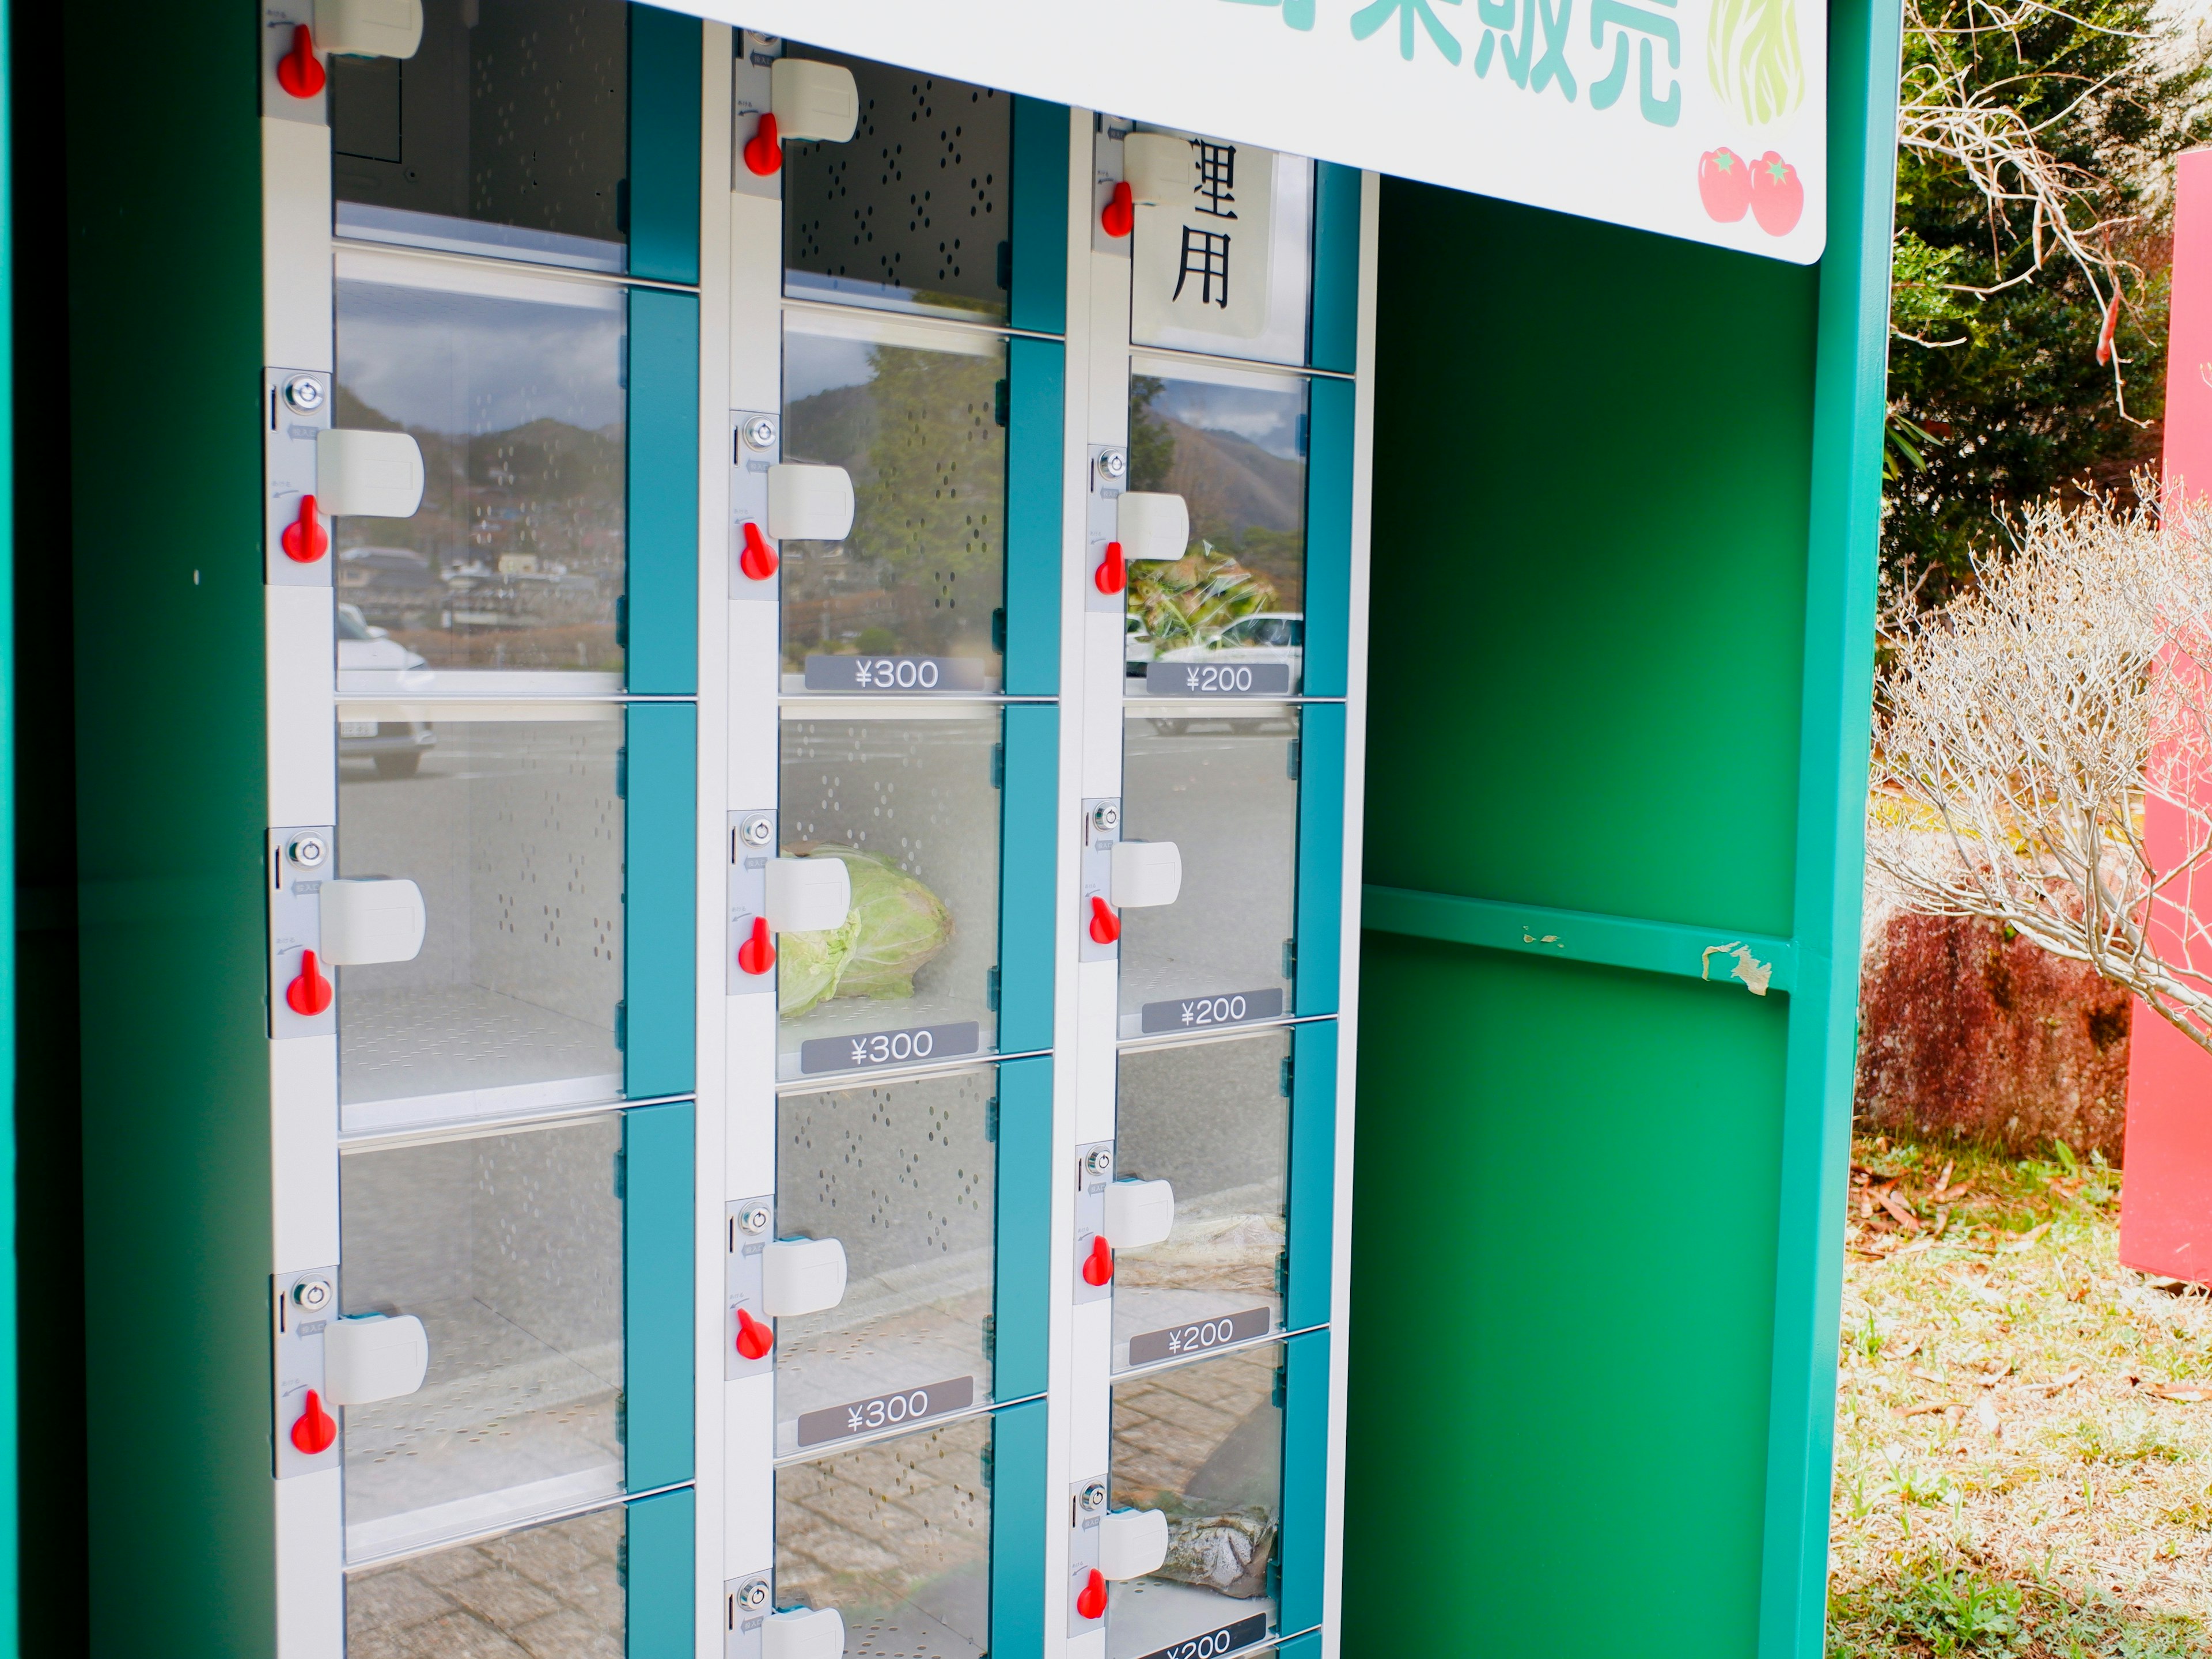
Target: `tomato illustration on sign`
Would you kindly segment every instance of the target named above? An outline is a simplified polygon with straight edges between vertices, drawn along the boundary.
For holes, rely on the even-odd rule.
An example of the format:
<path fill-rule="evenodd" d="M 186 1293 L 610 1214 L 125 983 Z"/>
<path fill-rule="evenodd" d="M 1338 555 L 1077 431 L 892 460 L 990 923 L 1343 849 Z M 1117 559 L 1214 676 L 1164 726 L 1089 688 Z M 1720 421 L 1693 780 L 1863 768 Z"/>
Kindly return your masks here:
<path fill-rule="evenodd" d="M 1712 219 L 1724 222 L 1740 222 L 1751 205 L 1753 188 L 1752 168 L 1730 149 L 1723 147 L 1704 153 L 1698 163 L 1698 190 L 1705 210 Z"/>
<path fill-rule="evenodd" d="M 1762 155 L 1751 168 L 1751 210 L 1761 228 L 1771 235 L 1783 236 L 1796 227 L 1804 208 L 1804 186 L 1795 167 L 1771 150 Z"/>

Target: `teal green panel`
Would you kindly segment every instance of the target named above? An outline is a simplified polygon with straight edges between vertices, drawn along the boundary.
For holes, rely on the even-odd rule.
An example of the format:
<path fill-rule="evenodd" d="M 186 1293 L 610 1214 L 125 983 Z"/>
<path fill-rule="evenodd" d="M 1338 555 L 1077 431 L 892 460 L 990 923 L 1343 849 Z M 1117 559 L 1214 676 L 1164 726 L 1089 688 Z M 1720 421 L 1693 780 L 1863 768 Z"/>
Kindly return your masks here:
<path fill-rule="evenodd" d="M 1046 1541 L 1054 1522 L 1054 1507 L 1046 1485 L 1047 1402 L 1037 1401 L 998 1411 L 993 1420 L 990 1620 L 989 1659 L 1041 1659 L 1044 1644 Z"/>
<path fill-rule="evenodd" d="M 1316 378 L 1310 382 L 1308 500 L 1306 515 L 1305 642 L 1303 668 L 1303 693 L 1310 697 L 1342 697 L 1346 695 L 1351 573 L 1353 531 L 1352 488 L 1355 445 L 1354 425 L 1355 386 L 1350 381 Z"/>
<path fill-rule="evenodd" d="M 1012 704 L 1005 708 L 1003 729 L 999 1042 L 1000 1052 L 1018 1053 L 1049 1048 L 1053 1041 L 1056 891 L 1058 755 L 1058 708 L 1051 704 Z"/>
<path fill-rule="evenodd" d="M 693 1252 L 695 1106 L 689 1101 L 630 1109 L 623 1117 L 624 1335 L 623 1412 L 627 1486 L 634 1492 L 690 1480 L 693 1474 L 695 1408 Z"/>
<path fill-rule="evenodd" d="M 1312 305 L 1309 362 L 1316 368 L 1349 374 L 1356 370 L 1362 173 L 1358 168 L 1319 161 L 1316 164 Z"/>
<path fill-rule="evenodd" d="M 1381 884 L 1788 935 L 1791 928 L 1817 273 L 1787 264 L 1400 180 L 1383 181 L 1376 353 L 1365 879 Z"/>
<path fill-rule="evenodd" d="M 628 566 L 624 608 L 628 685 L 633 694 L 689 695 L 696 689 L 700 321 L 696 295 L 635 288 L 629 292 L 628 347 Z"/>
<path fill-rule="evenodd" d="M 690 1659 L 695 1651 L 696 1497 L 693 1489 L 684 1488 L 633 1502 L 626 1506 L 624 1549 L 627 1620 L 626 1659 Z"/>
<path fill-rule="evenodd" d="M 1300 720 L 1296 944 L 1295 1012 L 1299 1017 L 1337 1012 L 1340 993 L 1346 708 L 1341 703 L 1306 704 Z"/>
<path fill-rule="evenodd" d="M 1350 1348 L 1344 1625 L 1348 1659 L 1462 1651 L 1468 1631 L 1482 1632 L 1486 1652 L 1616 1659 L 1627 1620 L 1639 1659 L 1701 1659 L 1751 1652 L 1758 1627 L 1786 1000 L 1731 996 L 1680 978 L 1522 957 L 1371 933 L 1364 935 L 1352 1283 L 1358 1340 Z M 1699 1193 L 1694 1249 L 1651 1248 L 1680 1231 L 1682 1193 L 1663 1176 L 1695 1147 Z M 1569 1607 L 1615 1609 L 1619 1617 L 1561 1618 Z M 1622 1387 L 1624 1355 L 1650 1386 Z M 1567 1197 L 1542 1171 L 1572 1171 Z"/>
<path fill-rule="evenodd" d="M 994 1390 L 1001 1401 L 1042 1393 L 1048 1386 L 1048 1328 L 1051 1303 L 1053 1062 L 1048 1055 L 1002 1062 L 998 1071 Z"/>
<path fill-rule="evenodd" d="M 276 1641 L 269 1315 L 271 1200 L 263 848 L 268 826 L 259 398 L 263 356 L 259 9 L 238 3 L 181 14 L 173 4 L 125 0 L 112 8 L 60 7 L 52 55 L 7 96 L 46 102 L 45 171 L 66 168 L 69 225 L 40 220 L 37 252 L 70 264 L 68 301 L 37 320 L 69 334 L 68 396 L 56 381 L 44 411 L 69 423 L 75 465 L 41 481 L 71 501 L 67 558 L 74 574 L 75 685 L 45 687 L 45 720 L 75 729 L 77 892 L 58 907 L 79 925 L 82 1104 L 83 1218 L 74 1237 L 88 1284 L 128 1285 L 141 1317 L 91 1317 L 83 1335 L 91 1436 L 78 1447 L 90 1527 L 74 1544 L 91 1583 L 61 1651 L 198 1659 L 271 1659 Z M 118 39 L 163 40 L 161 70 L 117 99 L 112 58 Z M 113 394 L 127 386 L 133 407 L 159 413 L 162 438 L 123 463 Z M 149 1399 L 149 1354 L 161 1352 L 158 1406 Z M 64 1164 L 47 1176 L 58 1187 L 78 1177 Z M 154 979 L 158 994 L 118 994 Z"/>
<path fill-rule="evenodd" d="M 0 1652 L 12 1653 L 19 1632 L 17 1309 L 15 1199 L 16 1153 L 15 1136 L 17 1054 L 14 1017 L 17 994 L 15 883 L 0 881 L 0 1240 L 9 1241 L 0 1263 Z M 13 352 L 11 337 L 0 338 L 0 385 L 11 395 L 0 400 L 0 869 L 16 872 L 14 729 L 13 587 Z M 0 0 L 0 226 L 14 225 L 14 204 L 7 191 L 11 163 L 6 139 L 13 116 L 6 50 L 8 9 Z M 0 240 L 0 311 L 12 315 L 11 234 Z"/>
<path fill-rule="evenodd" d="M 1053 696 L 1058 692 L 1060 665 L 1060 604 L 1062 543 L 1065 348 L 1060 343 L 1016 337 L 1009 342 L 1005 687 L 1010 696 Z"/>
<path fill-rule="evenodd" d="M 1066 106 L 1025 96 L 1016 96 L 1013 107 L 1011 187 L 1011 324 L 1015 329 L 1053 335 L 1065 332 L 1067 267 L 1070 112 Z"/>
<path fill-rule="evenodd" d="M 1279 1626 L 1287 1632 L 1309 1629 L 1321 1623 L 1325 1578 L 1330 1332 L 1322 1329 L 1291 1337 L 1284 1345 L 1282 1519 L 1280 1534 L 1281 1577 L 1279 1602 Z"/>
<path fill-rule="evenodd" d="M 1339 1029 L 1334 1019 L 1296 1024 L 1292 1029 L 1291 1103 L 1287 1245 L 1288 1281 L 1285 1321 L 1287 1328 L 1298 1329 L 1327 1322 L 1331 1316 L 1336 1152 L 1336 1098 Z"/>
<path fill-rule="evenodd" d="M 633 1099 L 685 1094 L 693 1087 L 696 1030 L 695 1002 L 696 779 L 696 710 L 690 703 L 635 703 L 629 706 L 623 776 L 625 799 L 624 898 L 624 999 L 620 1029 L 624 1050 L 625 1093 Z"/>
<path fill-rule="evenodd" d="M 639 4 L 629 7 L 629 134 L 627 193 L 629 273 L 650 280 L 691 284 L 699 281 L 699 210 L 701 192 L 701 106 L 703 57 L 702 27 L 698 18 Z"/>

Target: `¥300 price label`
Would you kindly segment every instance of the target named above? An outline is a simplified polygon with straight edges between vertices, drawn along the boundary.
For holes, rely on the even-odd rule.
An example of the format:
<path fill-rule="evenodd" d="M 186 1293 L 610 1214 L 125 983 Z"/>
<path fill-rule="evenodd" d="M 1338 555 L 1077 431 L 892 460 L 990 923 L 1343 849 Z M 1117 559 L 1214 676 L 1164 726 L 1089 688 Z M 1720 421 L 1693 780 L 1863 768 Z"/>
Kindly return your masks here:
<path fill-rule="evenodd" d="M 896 1427 L 966 1408 L 975 1402 L 975 1380 L 972 1375 L 803 1413 L 798 1419 L 798 1443 L 805 1448 L 882 1429 Z"/>
<path fill-rule="evenodd" d="M 988 688 L 983 662 L 975 659 L 914 656 L 808 656 L 804 668 L 806 690 L 859 691 L 894 694 L 943 691 L 981 692 Z"/>
<path fill-rule="evenodd" d="M 1134 1366 L 1206 1351 L 1267 1335 L 1273 1325 L 1271 1310 L 1262 1307 L 1196 1321 L 1136 1335 L 1129 1342 L 1129 1365 Z"/>
<path fill-rule="evenodd" d="M 1256 1614 L 1144 1655 L 1141 1659 L 1218 1659 L 1264 1640 L 1267 1632 L 1266 1614 Z"/>
<path fill-rule="evenodd" d="M 1140 1033 L 1146 1035 L 1188 1030 L 1279 1018 L 1284 1011 L 1284 994 L 1279 988 L 1264 990 L 1220 994 L 1144 1004 L 1140 1009 Z"/>
<path fill-rule="evenodd" d="M 869 1069 L 921 1063 L 975 1054 L 980 1048 L 980 1023 L 963 1023 L 804 1041 L 800 1048 L 801 1074 Z"/>

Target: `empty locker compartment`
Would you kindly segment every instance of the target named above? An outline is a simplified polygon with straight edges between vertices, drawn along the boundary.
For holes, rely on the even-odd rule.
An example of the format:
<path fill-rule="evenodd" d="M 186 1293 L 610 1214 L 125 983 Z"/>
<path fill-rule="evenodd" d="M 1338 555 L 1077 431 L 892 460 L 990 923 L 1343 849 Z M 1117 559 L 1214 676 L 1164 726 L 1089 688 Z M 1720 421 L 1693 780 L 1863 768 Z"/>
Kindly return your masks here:
<path fill-rule="evenodd" d="M 845 1291 L 835 1306 L 775 1322 L 776 1454 L 785 1455 L 896 1424 L 965 1409 L 991 1399 L 994 1333 L 996 1070 L 984 1068 L 779 1098 L 775 1231 L 781 1239 L 836 1240 L 845 1257 Z"/>
<path fill-rule="evenodd" d="M 348 1575 L 345 1590 L 345 1642 L 349 1659 L 389 1659 L 420 1654 L 528 1654 L 533 1659 L 619 1659 L 625 1648 L 628 1595 L 623 1571 L 627 1512 L 618 1504 L 564 1520 L 448 1547 Z"/>
<path fill-rule="evenodd" d="M 623 1142 L 621 1116 L 611 1114 L 499 1134 L 346 1152 L 341 1159 L 341 1307 L 345 1316 L 404 1315 L 421 1319 L 428 1340 L 428 1369 L 417 1391 L 343 1412 L 347 1559 L 368 1561 L 484 1533 L 620 1494 L 626 1485 L 620 1413 L 624 1376 L 623 1224 L 617 1163 Z"/>
<path fill-rule="evenodd" d="M 1204 1638 L 1202 1651 L 1221 1656 L 1263 1641 L 1276 1630 L 1282 1494 L 1281 1344 L 1267 1344 L 1121 1380 L 1112 1387 L 1111 1507 L 1159 1511 L 1167 1516 L 1168 1540 L 1164 1564 L 1151 1574 L 1111 1584 L 1107 1617 L 1108 1659 L 1136 1659 Z"/>
<path fill-rule="evenodd" d="M 994 979 L 999 934 L 1000 713 L 993 704 L 908 704 L 896 717 L 855 717 L 848 707 L 817 702 L 784 705 L 781 729 L 781 852 L 787 856 L 838 859 L 848 866 L 852 904 L 842 929 L 778 935 L 779 1075 L 786 1079 L 957 1060 L 995 1048 Z"/>
<path fill-rule="evenodd" d="M 855 1659 L 981 1659 L 989 1648 L 992 1419 L 980 1415 L 805 1462 L 780 1464 L 775 1472 L 774 1603 L 780 1613 L 803 1608 L 836 1612 L 843 1623 L 845 1655 Z"/>
<path fill-rule="evenodd" d="M 1171 842 L 1180 853 L 1181 886 L 1171 903 L 1129 908 L 1121 914 L 1119 1029 L 1123 1039 L 1278 1018 L 1288 1011 L 1294 955 L 1299 711 L 1294 704 L 1153 702 L 1132 707 L 1125 721 L 1121 835 L 1127 842 Z"/>
<path fill-rule="evenodd" d="M 1265 1336 L 1282 1326 L 1290 1103 L 1284 1088 L 1291 1048 L 1288 1030 L 1278 1030 L 1158 1048 L 1126 1049 L 1120 1054 L 1115 1162 L 1121 1179 L 1168 1182 L 1173 1193 L 1173 1230 L 1158 1244 L 1129 1248 L 1114 1240 L 1114 1365 L 1119 1370 Z"/>

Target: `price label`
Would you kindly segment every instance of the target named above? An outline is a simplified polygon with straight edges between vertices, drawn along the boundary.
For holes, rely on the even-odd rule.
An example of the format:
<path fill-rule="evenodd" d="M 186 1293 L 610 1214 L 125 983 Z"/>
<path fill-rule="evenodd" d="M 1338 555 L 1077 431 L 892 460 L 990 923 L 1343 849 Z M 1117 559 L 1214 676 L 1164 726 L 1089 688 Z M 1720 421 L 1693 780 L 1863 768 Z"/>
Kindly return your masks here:
<path fill-rule="evenodd" d="M 1140 1032 L 1148 1035 L 1277 1019 L 1284 1012 L 1284 992 L 1279 988 L 1214 994 L 1143 1004 L 1140 1009 Z"/>
<path fill-rule="evenodd" d="M 975 659 L 917 656 L 807 656 L 805 665 L 805 686 L 807 690 L 858 691 L 893 694 L 942 691 L 978 692 L 988 689 L 983 662 Z"/>
<path fill-rule="evenodd" d="M 808 1447 L 875 1431 L 913 1423 L 971 1407 L 975 1398 L 975 1378 L 969 1376 L 802 1413 L 798 1420 L 798 1443 Z"/>
<path fill-rule="evenodd" d="M 1262 1307 L 1189 1322 L 1133 1336 L 1129 1342 L 1129 1364 L 1134 1366 L 1206 1351 L 1266 1335 L 1273 1325 L 1271 1310 Z"/>
<path fill-rule="evenodd" d="M 869 1069 L 924 1062 L 976 1054 L 980 1048 L 980 1023 L 969 1022 L 805 1041 L 800 1046 L 801 1074 Z"/>
<path fill-rule="evenodd" d="M 1264 1640 L 1268 1633 L 1267 1615 L 1259 1613 L 1148 1653 L 1141 1659 L 1217 1659 Z"/>
<path fill-rule="evenodd" d="M 1226 696 L 1287 696 L 1291 690 L 1291 668 L 1287 663 L 1154 662 L 1146 666 L 1146 683 L 1148 696 L 1183 697 Z"/>

